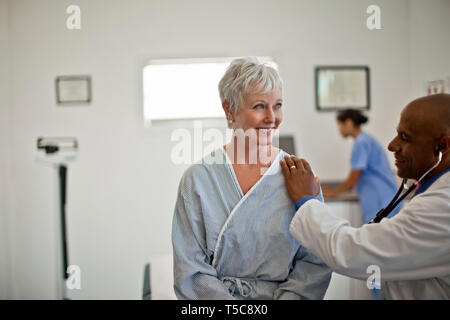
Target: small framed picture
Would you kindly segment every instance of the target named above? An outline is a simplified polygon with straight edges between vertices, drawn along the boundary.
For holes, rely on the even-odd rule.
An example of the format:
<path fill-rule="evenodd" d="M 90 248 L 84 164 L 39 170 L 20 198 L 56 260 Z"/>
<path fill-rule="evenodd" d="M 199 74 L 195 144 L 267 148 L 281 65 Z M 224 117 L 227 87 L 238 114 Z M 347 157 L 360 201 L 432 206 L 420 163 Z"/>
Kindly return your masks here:
<path fill-rule="evenodd" d="M 56 91 L 56 96 L 57 104 L 60 105 L 89 104 L 92 100 L 91 85 L 91 77 L 84 75 L 75 75 L 71 76 L 58 76 L 55 81 Z"/>
<path fill-rule="evenodd" d="M 319 111 L 336 111 L 349 108 L 353 109 L 366 110 L 370 110 L 370 71 L 368 66 L 317 66 L 315 69 L 315 87 L 316 109 Z"/>
<path fill-rule="evenodd" d="M 446 86 L 445 84 L 445 80 L 443 79 L 439 80 L 426 81 L 426 87 L 427 95 L 429 95 L 441 93 L 445 93 Z"/>

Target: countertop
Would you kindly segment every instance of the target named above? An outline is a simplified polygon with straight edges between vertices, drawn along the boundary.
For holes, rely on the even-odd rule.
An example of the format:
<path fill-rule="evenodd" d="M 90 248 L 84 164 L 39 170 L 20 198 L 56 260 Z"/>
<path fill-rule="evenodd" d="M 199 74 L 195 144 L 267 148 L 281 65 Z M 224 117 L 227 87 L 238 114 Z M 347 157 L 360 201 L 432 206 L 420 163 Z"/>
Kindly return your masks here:
<path fill-rule="evenodd" d="M 345 201 L 358 202 L 359 200 L 358 196 L 355 190 L 353 189 L 349 191 L 347 191 L 342 193 L 336 197 L 330 197 L 323 199 L 327 202 L 338 202 Z M 323 181 L 325 182 L 321 182 L 321 187 L 324 187 L 333 188 L 339 185 L 342 182 L 336 181 Z"/>

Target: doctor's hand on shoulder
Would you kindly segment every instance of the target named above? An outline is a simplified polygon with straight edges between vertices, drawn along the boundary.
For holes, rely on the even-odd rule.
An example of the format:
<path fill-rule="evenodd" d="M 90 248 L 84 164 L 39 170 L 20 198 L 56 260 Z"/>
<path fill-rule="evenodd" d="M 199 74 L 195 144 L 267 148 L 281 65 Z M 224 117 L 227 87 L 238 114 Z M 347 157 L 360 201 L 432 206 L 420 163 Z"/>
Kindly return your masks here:
<path fill-rule="evenodd" d="M 298 158 L 294 156 L 285 155 L 284 160 L 279 161 L 280 163 L 285 180 L 287 189 L 290 196 L 294 202 L 304 197 L 309 196 L 318 196 L 320 192 L 320 186 L 318 178 L 314 176 L 314 174 L 309 164 L 306 160 Z"/>

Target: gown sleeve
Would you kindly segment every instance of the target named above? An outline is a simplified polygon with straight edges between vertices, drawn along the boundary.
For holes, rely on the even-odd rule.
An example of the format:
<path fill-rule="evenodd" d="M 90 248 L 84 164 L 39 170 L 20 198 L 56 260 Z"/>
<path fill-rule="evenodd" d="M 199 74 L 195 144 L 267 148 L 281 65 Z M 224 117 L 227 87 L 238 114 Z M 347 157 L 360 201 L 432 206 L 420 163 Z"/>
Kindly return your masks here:
<path fill-rule="evenodd" d="M 300 246 L 295 256 L 293 263 L 293 268 L 289 274 L 288 279 L 280 285 L 274 293 L 274 299 L 285 300 L 313 299 L 316 300 L 323 299 L 330 282 L 332 271 L 324 262 L 304 247 Z M 319 201 L 324 201 L 321 190 L 318 197 Z"/>
<path fill-rule="evenodd" d="M 316 300 L 323 299 L 329 284 L 331 277 L 332 270 L 318 258 L 305 248 L 300 246 L 294 260 L 293 269 L 290 273 L 287 281 L 283 282 L 274 293 L 274 299 L 285 300 L 300 300 L 311 299 Z"/>
<path fill-rule="evenodd" d="M 209 258 L 206 243 L 206 235 L 205 226 L 202 217 L 201 207 L 193 205 L 189 198 L 183 195 L 182 181 L 179 190 L 172 225 L 172 240 L 174 259 L 174 288 L 177 299 L 204 300 L 202 299 L 220 300 L 234 299 L 222 281 L 218 279 L 216 269 L 211 265 L 212 257 Z"/>

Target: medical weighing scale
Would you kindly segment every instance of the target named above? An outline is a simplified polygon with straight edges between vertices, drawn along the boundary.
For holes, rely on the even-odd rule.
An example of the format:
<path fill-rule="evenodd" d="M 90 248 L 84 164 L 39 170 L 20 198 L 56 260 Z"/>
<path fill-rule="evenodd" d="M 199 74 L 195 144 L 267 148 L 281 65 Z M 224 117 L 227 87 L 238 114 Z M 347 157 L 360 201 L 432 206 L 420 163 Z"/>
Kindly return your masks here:
<path fill-rule="evenodd" d="M 78 145 L 76 138 L 49 138 L 39 137 L 37 141 L 38 156 L 36 160 L 40 163 L 53 168 L 55 180 L 57 180 L 58 190 L 59 210 L 54 214 L 56 228 L 56 233 L 57 237 L 56 241 L 57 245 L 56 255 L 57 267 L 57 298 L 65 300 L 70 299 L 69 294 L 69 290 L 67 285 L 68 277 L 67 271 L 69 266 L 68 255 L 66 214 L 67 188 L 67 181 L 68 163 L 76 160 Z"/>

